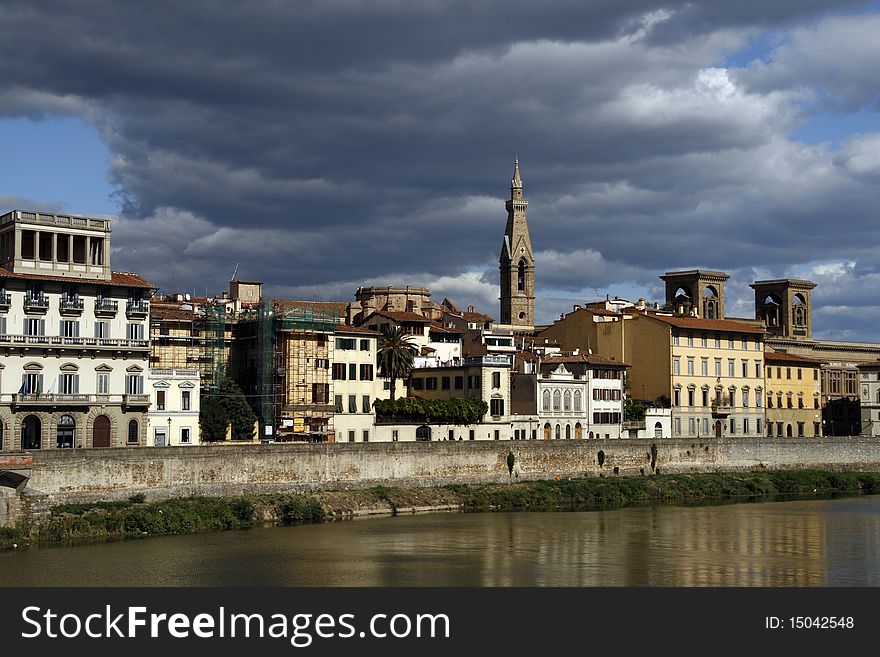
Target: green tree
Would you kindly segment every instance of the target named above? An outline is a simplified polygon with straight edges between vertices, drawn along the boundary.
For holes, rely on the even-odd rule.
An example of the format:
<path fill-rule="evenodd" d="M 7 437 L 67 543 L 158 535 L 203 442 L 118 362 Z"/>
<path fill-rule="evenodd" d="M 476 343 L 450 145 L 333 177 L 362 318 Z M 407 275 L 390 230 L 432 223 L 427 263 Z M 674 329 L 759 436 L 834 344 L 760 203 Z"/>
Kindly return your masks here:
<path fill-rule="evenodd" d="M 377 356 L 380 371 L 383 376 L 390 378 L 390 400 L 396 399 L 396 379 L 405 379 L 413 368 L 414 360 L 418 350 L 411 336 L 405 333 L 402 327 L 395 327 L 388 325 L 382 325 L 382 336 Z"/>
<path fill-rule="evenodd" d="M 228 422 L 232 428 L 232 440 L 251 440 L 254 436 L 256 416 L 237 383 L 229 377 L 225 377 L 220 381 L 219 392 L 219 399 L 225 411 Z"/>
<path fill-rule="evenodd" d="M 220 400 L 216 396 L 210 395 L 203 395 L 200 401 L 200 412 L 199 421 L 201 440 L 211 442 L 225 440 L 229 420 L 225 409 Z"/>

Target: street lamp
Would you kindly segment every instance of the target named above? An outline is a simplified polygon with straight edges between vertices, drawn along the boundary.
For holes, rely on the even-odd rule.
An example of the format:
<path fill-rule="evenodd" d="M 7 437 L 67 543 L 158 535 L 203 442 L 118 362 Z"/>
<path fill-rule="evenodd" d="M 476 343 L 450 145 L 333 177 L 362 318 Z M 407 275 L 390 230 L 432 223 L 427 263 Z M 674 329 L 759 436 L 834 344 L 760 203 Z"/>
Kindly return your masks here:
<path fill-rule="evenodd" d="M 172 418 L 169 416 L 167 420 L 168 426 L 167 442 L 166 445 L 170 447 L 171 445 L 171 432 Z"/>

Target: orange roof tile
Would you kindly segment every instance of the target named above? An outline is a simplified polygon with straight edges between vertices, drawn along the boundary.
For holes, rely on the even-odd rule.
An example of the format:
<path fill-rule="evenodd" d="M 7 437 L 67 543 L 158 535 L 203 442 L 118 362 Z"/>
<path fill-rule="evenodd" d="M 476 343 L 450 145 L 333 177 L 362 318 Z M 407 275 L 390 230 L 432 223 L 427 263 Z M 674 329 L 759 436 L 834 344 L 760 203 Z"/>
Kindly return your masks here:
<path fill-rule="evenodd" d="M 679 328 L 703 330 L 721 331 L 745 333 L 760 334 L 765 334 L 764 330 L 741 323 L 728 320 L 713 320 L 690 317 L 680 317 L 657 315 L 652 314 L 650 315 L 643 315 Z"/>
<path fill-rule="evenodd" d="M 110 286 L 131 287 L 158 289 L 155 285 L 146 280 L 138 274 L 129 272 L 112 272 L 110 281 L 105 280 L 86 278 L 78 278 L 26 273 L 15 273 L 0 267 L 0 278 L 49 281 L 73 284 L 89 284 Z"/>
<path fill-rule="evenodd" d="M 777 352 L 765 351 L 765 360 L 769 362 L 802 362 L 817 365 L 819 365 L 827 361 L 820 360 L 783 352 Z"/>
<path fill-rule="evenodd" d="M 359 334 L 374 336 L 382 336 L 381 332 L 372 330 L 365 327 L 341 324 L 334 328 L 334 333 L 353 334 Z"/>

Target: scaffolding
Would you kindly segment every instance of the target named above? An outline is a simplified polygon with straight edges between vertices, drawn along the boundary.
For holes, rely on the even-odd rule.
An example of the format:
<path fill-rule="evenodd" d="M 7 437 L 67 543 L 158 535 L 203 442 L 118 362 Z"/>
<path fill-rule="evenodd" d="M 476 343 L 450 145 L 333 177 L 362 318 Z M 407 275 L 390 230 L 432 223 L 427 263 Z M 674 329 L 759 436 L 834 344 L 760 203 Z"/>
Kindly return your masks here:
<path fill-rule="evenodd" d="M 264 435 L 266 426 L 273 426 L 271 434 L 280 439 L 304 439 L 327 440 L 332 433 L 332 419 L 334 407 L 330 399 L 330 355 L 332 347 L 328 335 L 333 333 L 339 321 L 337 315 L 322 308 L 303 305 L 282 306 L 276 309 L 274 302 L 264 301 L 260 304 L 257 332 L 257 396 Z"/>
<path fill-rule="evenodd" d="M 221 304 L 213 304 L 205 306 L 205 327 L 204 346 L 206 358 L 205 367 L 205 380 L 209 392 L 217 392 L 221 382 L 226 373 L 226 323 L 225 306 Z"/>

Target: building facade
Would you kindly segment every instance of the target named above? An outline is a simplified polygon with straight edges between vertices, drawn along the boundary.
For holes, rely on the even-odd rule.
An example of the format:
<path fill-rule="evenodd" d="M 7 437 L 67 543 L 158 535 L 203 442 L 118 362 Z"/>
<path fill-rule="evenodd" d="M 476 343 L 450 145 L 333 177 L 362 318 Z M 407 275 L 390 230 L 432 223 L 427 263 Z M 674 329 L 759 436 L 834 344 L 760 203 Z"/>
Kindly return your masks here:
<path fill-rule="evenodd" d="M 378 399 L 387 399 L 390 395 L 386 380 L 378 376 L 377 367 L 377 352 L 380 333 L 366 328 L 340 325 L 335 330 L 332 370 L 332 392 L 335 405 L 334 428 L 335 442 L 368 442 L 375 439 L 375 413 L 374 402 Z"/>
<path fill-rule="evenodd" d="M 200 444 L 199 412 L 200 406 L 200 374 L 198 369 L 150 369 L 148 373 L 148 387 L 151 400 L 151 405 L 148 414 L 148 431 L 147 444 L 158 447 L 171 446 L 192 446 Z"/>
<path fill-rule="evenodd" d="M 526 216 L 528 202 L 523 195 L 523 184 L 517 159 L 515 166 L 511 186 L 511 197 L 505 204 L 508 215 L 499 262 L 500 276 L 500 324 L 528 327 L 534 326 L 535 270 L 535 263 Z"/>
<path fill-rule="evenodd" d="M 766 437 L 819 437 L 823 436 L 821 382 L 821 361 L 782 352 L 765 351 L 766 382 Z"/>
<path fill-rule="evenodd" d="M 147 415 L 151 402 L 146 380 L 149 364 L 149 297 L 153 286 L 137 274 L 110 270 L 110 222 L 106 219 L 15 210 L 0 217 L 0 368 L 0 449 L 42 449 L 92 447 L 115 447 L 148 444 Z"/>
<path fill-rule="evenodd" d="M 880 361 L 859 364 L 860 380 L 860 389 L 861 429 L 860 434 L 875 437 L 880 435 Z"/>

